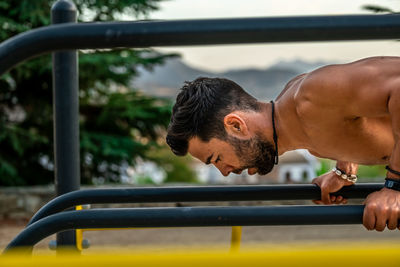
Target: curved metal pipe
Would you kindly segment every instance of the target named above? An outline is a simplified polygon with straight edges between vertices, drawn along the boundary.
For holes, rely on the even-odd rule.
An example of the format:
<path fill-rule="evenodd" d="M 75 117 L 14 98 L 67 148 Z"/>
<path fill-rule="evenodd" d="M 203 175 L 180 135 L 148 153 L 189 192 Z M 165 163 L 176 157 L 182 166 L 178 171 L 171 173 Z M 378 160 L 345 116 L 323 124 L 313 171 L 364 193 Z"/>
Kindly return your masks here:
<path fill-rule="evenodd" d="M 66 23 L 61 25 L 48 26 L 26 32 L 9 39 L 0 44 L 0 75 L 17 64 L 31 57 L 53 51 L 73 49 L 92 49 L 109 48 L 163 46 L 198 45 L 252 43 L 311 41 L 352 40 L 393 39 L 400 38 L 400 15 L 348 15 L 344 16 L 271 17 L 267 18 L 210 19 L 204 20 L 147 21 L 127 22 Z"/>
<path fill-rule="evenodd" d="M 338 224 L 361 224 L 364 206 L 360 205 L 354 205 L 352 206 L 282 206 L 246 207 L 196 207 L 174 208 L 142 208 L 120 209 L 98 209 L 78 211 L 68 211 L 48 216 L 30 225 L 26 228 L 7 246 L 6 251 L 10 250 L 17 247 L 23 247 L 29 252 L 35 244 L 44 238 L 52 234 L 62 231 L 73 229 L 102 228 L 154 227 L 198 227 L 221 226 L 249 226 L 272 225 L 315 225 Z"/>
<path fill-rule="evenodd" d="M 165 187 L 159 188 L 155 187 L 145 188 L 97 189 L 74 191 L 55 198 L 42 207 L 31 219 L 28 225 L 33 223 L 45 217 L 75 206 L 85 204 L 114 203 L 131 203 L 186 202 L 217 201 L 246 201 L 269 200 L 299 200 L 303 199 L 310 200 L 320 198 L 320 188 L 312 184 L 307 184 L 303 185 L 285 185 L 225 186 L 181 187 Z M 339 192 L 332 195 L 340 195 L 346 198 L 364 198 L 369 194 L 382 188 L 383 184 L 358 184 L 342 188 Z"/>

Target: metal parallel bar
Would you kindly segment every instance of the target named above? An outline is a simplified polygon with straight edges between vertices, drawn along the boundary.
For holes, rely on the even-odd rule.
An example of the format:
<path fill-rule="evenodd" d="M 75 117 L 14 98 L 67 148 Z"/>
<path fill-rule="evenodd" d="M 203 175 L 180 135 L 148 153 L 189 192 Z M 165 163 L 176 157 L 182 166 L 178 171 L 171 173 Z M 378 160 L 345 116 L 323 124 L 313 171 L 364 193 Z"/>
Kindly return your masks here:
<path fill-rule="evenodd" d="M 76 49 L 75 50 L 61 51 L 53 53 L 53 110 L 54 118 L 53 131 L 54 135 L 55 183 L 57 196 L 80 189 L 79 125 L 78 68 L 78 57 Z M 60 0 L 53 5 L 51 11 L 53 24 L 72 22 L 76 22 L 77 16 L 77 10 L 75 5 L 71 1 L 65 0 Z M 57 234 L 57 246 L 75 246 L 75 231 L 68 231 Z"/>
<path fill-rule="evenodd" d="M 69 49 L 86 49 L 109 48 L 163 46 L 198 45 L 281 42 L 312 41 L 359 40 L 396 39 L 400 37 L 400 15 L 362 15 L 328 16 L 282 17 L 192 20 L 123 22 L 87 23 L 57 25 L 44 27 L 26 32 L 9 39 L 0 45 L 0 75 L 15 65 L 31 57 L 53 51 Z"/>
<path fill-rule="evenodd" d="M 45 217 L 50 215 L 78 205 L 86 204 L 111 203 L 143 203 L 176 202 L 226 201 L 250 201 L 273 200 L 299 200 L 304 199 L 308 200 L 320 198 L 320 189 L 317 185 L 309 184 L 304 185 L 263 185 L 247 186 L 215 186 L 193 187 L 165 187 L 159 188 L 155 187 L 145 188 L 98 189 L 82 190 L 68 193 L 52 200 L 40 209 L 32 218 L 29 223 L 29 225 Z M 364 198 L 369 194 L 382 188 L 382 184 L 368 183 L 366 184 L 358 184 L 351 186 L 345 187 L 332 195 L 341 195 L 347 198 Z"/>
<path fill-rule="evenodd" d="M 316 225 L 339 224 L 361 224 L 364 206 L 360 205 L 348 206 L 283 206 L 247 207 L 195 207 L 173 208 L 141 208 L 119 209 L 98 209 L 79 211 L 68 211 L 48 216 L 30 225 L 26 228 L 7 246 L 6 250 L 18 247 L 25 247 L 29 253 L 36 243 L 48 236 L 55 233 L 71 229 L 102 228 L 151 227 L 200 227 L 223 226 L 250 226 L 273 225 Z"/>
<path fill-rule="evenodd" d="M 122 248 L 116 251 L 106 253 L 102 250 L 96 250 L 82 257 L 74 257 L 68 254 L 64 256 L 42 255 L 36 255 L 32 257 L 23 257 L 19 254 L 0 257 L 0 266 L 15 267 L 52 267 L 56 266 L 63 267 L 102 267 L 106 266 L 127 267 L 137 266 L 144 267 L 205 267 L 219 267 L 223 266 L 236 267 L 250 266 L 255 267 L 321 267 L 351 266 L 374 267 L 380 266 L 389 267 L 399 267 L 400 257 L 400 245 L 380 239 L 368 243 L 364 241 L 348 241 L 344 244 L 336 242 L 315 242 L 303 244 L 297 242 L 285 247 L 281 245 L 271 246 L 252 245 L 237 253 L 227 254 L 225 248 L 210 247 L 199 249 L 189 247 L 185 249 L 169 247 L 162 251 L 152 249 L 133 251 Z"/>

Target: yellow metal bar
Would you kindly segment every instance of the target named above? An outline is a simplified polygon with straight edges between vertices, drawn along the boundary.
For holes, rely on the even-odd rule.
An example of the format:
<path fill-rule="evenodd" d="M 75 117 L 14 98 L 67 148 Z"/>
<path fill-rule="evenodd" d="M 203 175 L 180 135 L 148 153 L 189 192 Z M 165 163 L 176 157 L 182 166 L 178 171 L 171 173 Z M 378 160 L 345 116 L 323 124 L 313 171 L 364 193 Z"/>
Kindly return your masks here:
<path fill-rule="evenodd" d="M 234 226 L 232 227 L 231 242 L 231 252 L 238 252 L 240 249 L 241 238 L 242 232 L 242 227 L 240 226 Z"/>
<path fill-rule="evenodd" d="M 76 246 L 79 251 L 82 251 L 83 249 L 82 245 L 83 237 L 83 230 L 81 229 L 76 229 Z M 78 206 L 76 206 L 76 210 L 82 210 L 82 206 L 80 205 Z"/>
<path fill-rule="evenodd" d="M 333 247 L 322 244 L 318 247 L 310 249 L 302 248 L 287 248 L 283 250 L 272 247 L 247 250 L 239 253 L 233 253 L 213 251 L 183 251 L 166 254 L 167 253 L 150 253 L 146 252 L 134 253 L 109 253 L 105 252 L 94 254 L 78 256 L 73 255 L 69 256 L 39 255 L 31 257 L 23 257 L 20 255 L 10 255 L 0 257 L 0 266 L 15 267 L 52 267 L 56 266 L 61 267 L 98 267 L 107 266 L 130 267 L 134 265 L 144 267 L 188 267 L 219 267 L 223 266 L 236 267 L 245 267 L 249 266 L 256 267 L 274 266 L 285 267 L 301 266 L 314 267 L 360 266 L 367 267 L 374 267 L 379 266 L 392 267 L 400 265 L 400 253 L 398 253 L 400 246 L 396 244 L 387 245 L 376 242 L 372 245 L 351 249 L 356 245 L 346 241 L 346 244 L 341 246 Z"/>

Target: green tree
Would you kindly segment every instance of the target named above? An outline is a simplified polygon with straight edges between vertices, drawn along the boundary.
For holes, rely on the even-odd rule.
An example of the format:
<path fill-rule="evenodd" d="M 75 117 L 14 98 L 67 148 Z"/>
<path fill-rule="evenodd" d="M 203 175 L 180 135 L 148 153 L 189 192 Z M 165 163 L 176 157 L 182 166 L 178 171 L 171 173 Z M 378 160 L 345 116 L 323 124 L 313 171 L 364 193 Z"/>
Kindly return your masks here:
<path fill-rule="evenodd" d="M 180 183 L 185 182 L 189 182 L 193 183 L 198 181 L 194 170 L 189 166 L 193 166 L 192 158 L 188 156 L 184 157 L 178 157 L 172 153 L 168 147 L 163 149 L 154 150 L 149 150 L 148 157 L 153 161 L 159 165 L 166 173 L 165 182 Z"/>
<path fill-rule="evenodd" d="M 124 164 L 134 165 L 137 157 L 148 159 L 146 151 L 159 149 L 162 145 L 160 137 L 169 121 L 171 106 L 170 101 L 147 96 L 128 86 L 138 66 L 150 68 L 156 64 L 162 64 L 167 58 L 177 56 L 173 54 L 161 54 L 152 49 L 130 49 L 132 50 L 94 51 L 81 51 L 79 57 L 80 111 L 81 165 L 81 177 L 83 183 L 91 183 L 93 177 L 103 177 L 108 181 L 118 181 L 122 170 L 120 166 Z M 48 183 L 53 181 L 53 158 L 51 56 L 47 55 L 25 62 L 1 77 L 0 82 L 0 185 L 27 185 Z M 0 41 L 3 41 L 19 33 L 50 24 L 50 9 L 54 1 L 42 0 L 9 0 L 0 2 Z M 122 15 L 140 19 L 145 18 L 148 13 L 158 9 L 159 0 L 74 0 L 79 12 L 78 21 L 108 21 L 121 19 Z"/>

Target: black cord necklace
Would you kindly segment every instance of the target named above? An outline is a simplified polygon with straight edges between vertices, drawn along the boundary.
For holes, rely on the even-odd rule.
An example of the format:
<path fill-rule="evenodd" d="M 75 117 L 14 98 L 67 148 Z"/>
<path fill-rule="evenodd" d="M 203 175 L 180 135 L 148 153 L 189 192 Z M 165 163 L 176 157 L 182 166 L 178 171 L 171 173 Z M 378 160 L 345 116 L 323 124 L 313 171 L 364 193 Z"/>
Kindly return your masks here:
<path fill-rule="evenodd" d="M 279 160 L 278 153 L 278 139 L 275 126 L 275 114 L 274 103 L 271 99 L 270 103 L 272 104 L 272 116 L 273 134 L 273 138 L 275 145 L 275 149 L 274 164 L 277 165 Z"/>

